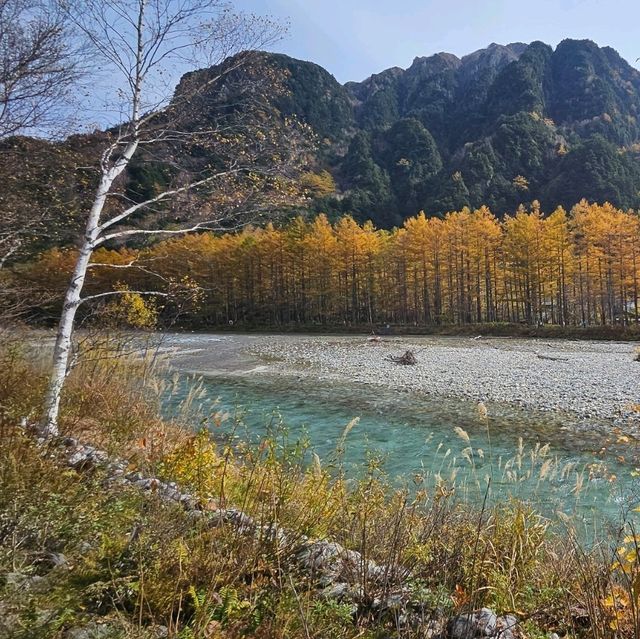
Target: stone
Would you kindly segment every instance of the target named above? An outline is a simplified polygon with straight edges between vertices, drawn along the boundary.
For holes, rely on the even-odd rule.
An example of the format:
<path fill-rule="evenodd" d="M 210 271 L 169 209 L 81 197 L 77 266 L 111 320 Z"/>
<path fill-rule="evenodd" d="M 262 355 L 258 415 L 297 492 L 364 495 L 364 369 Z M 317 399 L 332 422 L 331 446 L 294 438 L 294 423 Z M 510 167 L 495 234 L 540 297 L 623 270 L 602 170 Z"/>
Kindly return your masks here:
<path fill-rule="evenodd" d="M 507 615 L 500 617 L 498 617 L 496 627 L 495 636 L 501 639 L 514 639 L 514 632 L 518 624 L 518 619 L 512 615 Z"/>
<path fill-rule="evenodd" d="M 422 630 L 422 635 L 423 639 L 442 639 L 444 636 L 444 631 L 443 622 L 438 619 L 431 619 Z"/>
<path fill-rule="evenodd" d="M 343 600 L 351 597 L 351 592 L 349 584 L 343 582 L 339 582 L 328 586 L 322 591 L 322 595 L 328 599 Z"/>
<path fill-rule="evenodd" d="M 144 490 L 151 491 L 157 491 L 163 489 L 163 484 L 157 479 L 152 477 L 150 478 L 143 478 L 135 481 L 133 484 Z"/>
<path fill-rule="evenodd" d="M 74 627 L 67 630 L 64 635 L 64 639 L 106 639 L 115 636 L 115 629 L 111 626 L 107 624 L 99 624 L 92 622 L 82 627 Z"/>
<path fill-rule="evenodd" d="M 81 447 L 71 454 L 68 459 L 67 462 L 71 467 L 77 470 L 83 470 L 88 468 L 92 465 L 92 461 L 90 452 L 85 449 Z"/>
<path fill-rule="evenodd" d="M 476 636 L 473 621 L 473 615 L 469 614 L 464 615 L 459 615 L 451 619 L 448 624 L 448 636 L 452 639 L 471 639 Z"/>
<path fill-rule="evenodd" d="M 74 450 L 74 452 L 67 458 L 67 464 L 77 470 L 88 470 L 98 465 L 103 464 L 107 461 L 108 457 L 107 453 L 96 449 L 90 446 L 83 446 L 81 445 Z"/>
<path fill-rule="evenodd" d="M 448 626 L 448 633 L 451 639 L 472 639 L 476 637 L 487 637 L 496 636 L 496 631 L 498 619 L 495 613 L 486 607 L 471 613 L 459 615 L 450 620 Z"/>
<path fill-rule="evenodd" d="M 360 553 L 346 549 L 336 542 L 322 541 L 315 541 L 303 545 L 296 555 L 299 562 L 305 570 L 315 574 L 325 584 L 338 581 L 351 582 L 358 582 L 361 560 Z"/>
<path fill-rule="evenodd" d="M 36 575 L 28 575 L 18 572 L 10 572 L 5 574 L 5 584 L 7 589 L 15 591 L 46 592 L 48 588 L 48 586 L 44 577 Z"/>
<path fill-rule="evenodd" d="M 241 529 L 251 529 L 255 527 L 254 519 L 238 509 L 227 509 L 224 511 L 224 520 L 235 525 Z"/>
<path fill-rule="evenodd" d="M 286 547 L 289 541 L 289 537 L 287 531 L 274 524 L 257 526 L 255 530 L 255 537 L 260 540 L 267 540 L 275 543 L 281 548 Z"/>
<path fill-rule="evenodd" d="M 375 598 L 373 608 L 378 608 L 382 611 L 397 611 L 402 610 L 407 606 L 409 599 L 409 592 L 402 589 L 401 591 L 393 592 L 387 595 L 382 599 Z"/>
<path fill-rule="evenodd" d="M 68 561 L 66 557 L 63 553 L 53 552 L 49 553 L 47 558 L 54 567 L 59 567 L 68 566 Z"/>
<path fill-rule="evenodd" d="M 475 621 L 478 631 L 485 636 L 491 636 L 495 634 L 497 623 L 497 616 L 493 611 L 487 608 L 482 608 L 479 612 L 475 613 Z"/>

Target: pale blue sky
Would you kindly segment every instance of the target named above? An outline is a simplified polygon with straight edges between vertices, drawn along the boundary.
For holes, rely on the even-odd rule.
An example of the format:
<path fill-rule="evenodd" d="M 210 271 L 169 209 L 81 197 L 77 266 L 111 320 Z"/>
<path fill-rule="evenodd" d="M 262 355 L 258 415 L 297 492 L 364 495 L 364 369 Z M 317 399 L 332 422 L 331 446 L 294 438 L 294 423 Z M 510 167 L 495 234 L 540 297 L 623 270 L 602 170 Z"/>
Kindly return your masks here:
<path fill-rule="evenodd" d="M 238 9 L 290 20 L 290 30 L 286 39 L 274 46 L 273 50 L 318 63 L 334 74 L 339 81 L 359 80 L 391 66 L 408 67 L 415 56 L 426 56 L 444 50 L 460 56 L 486 46 L 492 42 L 503 44 L 516 41 L 529 42 L 539 39 L 554 46 L 564 38 L 589 38 L 601 45 L 612 46 L 635 67 L 640 53 L 640 0 L 537 0 L 533 1 L 479 0 L 238 0 L 233 4 Z"/>

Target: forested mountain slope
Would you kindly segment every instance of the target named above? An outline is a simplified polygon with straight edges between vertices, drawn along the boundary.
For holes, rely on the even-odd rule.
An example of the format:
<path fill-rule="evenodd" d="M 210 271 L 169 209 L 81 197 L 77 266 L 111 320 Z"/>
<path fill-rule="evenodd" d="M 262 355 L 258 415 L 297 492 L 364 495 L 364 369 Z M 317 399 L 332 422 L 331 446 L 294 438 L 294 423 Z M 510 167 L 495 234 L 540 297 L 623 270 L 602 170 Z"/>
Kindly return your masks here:
<path fill-rule="evenodd" d="M 324 142 L 321 164 L 328 166 L 338 185 L 340 196 L 322 206 L 373 218 L 379 225 L 390 226 L 421 209 L 436 215 L 465 206 L 489 205 L 498 215 L 514 209 L 519 203 L 540 200 L 546 209 L 561 204 L 568 207 L 582 198 L 611 202 L 622 207 L 639 206 L 640 176 L 638 165 L 640 74 L 609 47 L 599 47 L 591 41 L 565 40 L 554 49 L 544 43 L 493 45 L 461 58 L 445 53 L 416 59 L 408 69 L 390 68 L 359 83 L 340 84 L 318 66 L 280 56 L 270 56 L 288 70 L 290 93 L 280 105 L 285 112 L 297 115 L 312 125 Z"/>
<path fill-rule="evenodd" d="M 348 212 L 360 220 L 371 219 L 377 226 L 391 228 L 421 210 L 433 217 L 455 209 L 487 205 L 499 217 L 537 199 L 548 212 L 560 204 L 568 208 L 583 198 L 624 208 L 640 208 L 640 74 L 611 49 L 586 40 L 564 40 L 555 49 L 541 42 L 492 45 L 461 58 L 445 53 L 416 58 L 409 69 L 391 68 L 362 81 L 342 85 L 323 67 L 279 54 L 261 53 L 257 62 L 264 67 L 264 78 L 274 78 L 273 91 L 263 82 L 261 95 L 285 125 L 290 116 L 310 125 L 317 143 L 305 157 L 309 210 L 336 215 Z M 96 144 L 108 133 L 95 132 L 89 136 L 76 135 L 57 143 L 19 138 L 2 141 L 0 151 L 0 206 L 16 220 L 27 219 L 37 210 L 44 218 L 38 246 L 70 243 L 76 237 L 86 193 L 93 187 L 91 167 L 97 160 Z M 149 149 L 127 171 L 126 195 L 133 199 L 147 197 L 179 178 L 175 166 L 197 169 L 209 160 L 206 149 L 166 148 Z M 205 129 L 217 118 L 234 115 L 234 74 L 228 75 L 223 83 L 215 82 L 183 116 L 190 126 Z M 216 67 L 186 73 L 175 93 L 200 74 L 216 75 Z M 159 211 L 167 223 L 190 216 L 189 210 Z"/>

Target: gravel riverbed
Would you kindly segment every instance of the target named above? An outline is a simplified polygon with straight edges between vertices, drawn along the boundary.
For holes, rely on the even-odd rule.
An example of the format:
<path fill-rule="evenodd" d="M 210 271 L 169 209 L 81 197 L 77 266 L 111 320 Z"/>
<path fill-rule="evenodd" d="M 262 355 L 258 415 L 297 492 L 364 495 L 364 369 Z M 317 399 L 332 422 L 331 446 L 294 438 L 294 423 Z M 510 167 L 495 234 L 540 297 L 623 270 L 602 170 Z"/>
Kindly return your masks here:
<path fill-rule="evenodd" d="M 581 419 L 616 421 L 621 424 L 631 424 L 640 432 L 640 363 L 634 360 L 637 343 L 619 342 L 556 340 L 551 341 L 531 338 L 455 337 L 434 336 L 386 337 L 375 343 L 365 336 L 244 335 L 235 334 L 172 334 L 162 339 L 172 366 L 177 369 L 210 375 L 269 376 L 292 376 L 311 381 L 360 384 L 374 392 L 380 386 L 399 392 L 422 393 L 431 396 L 513 404 L 528 409 L 567 412 Z M 401 365 L 390 360 L 408 350 L 414 351 L 417 361 L 415 365 Z"/>
<path fill-rule="evenodd" d="M 372 386 L 383 385 L 394 390 L 424 393 L 429 395 L 489 402 L 506 402 L 537 410 L 566 411 L 582 418 L 640 420 L 640 362 L 633 361 L 636 344 L 625 342 L 562 341 L 550 342 L 536 339 L 443 337 L 385 338 L 376 343 L 365 337 L 344 336 L 336 337 L 265 336 L 253 339 L 247 346 L 250 353 L 268 363 L 267 370 L 272 373 L 293 374 L 323 380 L 345 380 Z M 401 365 L 391 361 L 392 357 L 401 355 L 411 349 L 418 359 L 416 365 Z"/>

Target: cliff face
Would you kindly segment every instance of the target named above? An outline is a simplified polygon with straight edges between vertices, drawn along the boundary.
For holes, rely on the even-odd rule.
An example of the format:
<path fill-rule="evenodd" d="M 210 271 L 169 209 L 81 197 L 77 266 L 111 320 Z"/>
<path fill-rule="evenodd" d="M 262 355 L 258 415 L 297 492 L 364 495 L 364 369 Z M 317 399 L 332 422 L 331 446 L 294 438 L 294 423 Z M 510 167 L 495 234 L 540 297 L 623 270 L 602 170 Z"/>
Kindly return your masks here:
<path fill-rule="evenodd" d="M 461 58 L 445 53 L 416 58 L 408 69 L 390 68 L 361 81 L 342 85 L 318 66 L 280 56 L 267 56 L 288 69 L 290 94 L 280 107 L 310 123 L 321 137 L 331 139 L 333 153 L 324 148 L 321 164 L 331 171 L 342 191 L 340 202 L 321 202 L 324 208 L 353 212 L 383 225 L 395 224 L 421 208 L 438 215 L 452 208 L 487 204 L 500 214 L 537 198 L 545 207 L 570 206 L 578 199 L 609 200 L 621 207 L 640 206 L 636 146 L 640 138 L 640 74 L 611 49 L 586 40 L 564 40 L 555 50 L 542 42 L 492 45 Z M 422 141 L 410 149 L 411 141 L 397 130 L 410 130 Z"/>

